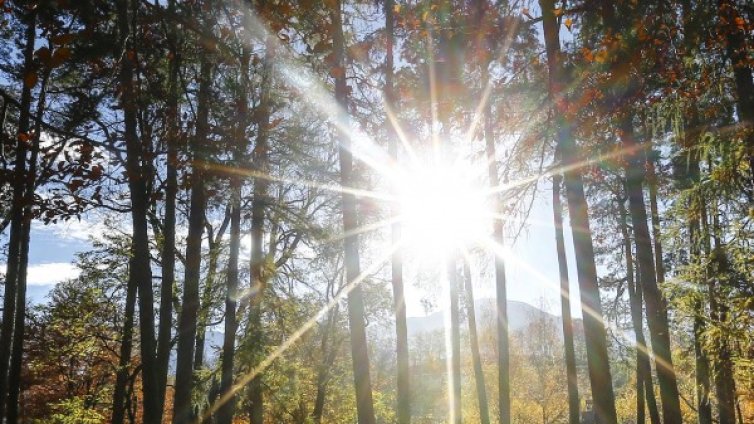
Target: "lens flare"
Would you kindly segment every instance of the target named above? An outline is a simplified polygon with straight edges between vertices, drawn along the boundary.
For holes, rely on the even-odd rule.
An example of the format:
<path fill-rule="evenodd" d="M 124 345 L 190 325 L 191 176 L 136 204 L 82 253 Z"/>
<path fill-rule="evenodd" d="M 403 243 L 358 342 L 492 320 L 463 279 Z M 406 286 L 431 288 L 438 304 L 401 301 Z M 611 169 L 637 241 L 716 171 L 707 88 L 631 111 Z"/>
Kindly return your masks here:
<path fill-rule="evenodd" d="M 449 255 L 476 244 L 490 234 L 492 216 L 488 199 L 482 182 L 476 180 L 474 170 L 459 162 L 448 162 L 436 161 L 429 164 L 419 164 L 405 170 L 400 182 L 400 186 L 396 188 L 402 220 L 402 238 L 406 248 L 406 254 L 421 263 L 435 265 Z"/>

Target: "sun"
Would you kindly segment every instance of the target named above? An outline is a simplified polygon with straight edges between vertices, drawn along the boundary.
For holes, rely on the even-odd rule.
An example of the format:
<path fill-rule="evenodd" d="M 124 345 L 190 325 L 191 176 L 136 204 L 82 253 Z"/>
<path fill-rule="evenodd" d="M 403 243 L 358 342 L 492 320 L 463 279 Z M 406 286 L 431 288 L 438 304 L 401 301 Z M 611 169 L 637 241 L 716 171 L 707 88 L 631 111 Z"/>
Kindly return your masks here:
<path fill-rule="evenodd" d="M 489 236 L 492 227 L 489 200 L 476 170 L 462 163 L 435 161 L 431 163 L 417 164 L 405 170 L 398 182 L 397 192 L 399 201 L 401 229 L 401 239 L 409 256 L 423 264 L 435 264 L 451 255 L 479 244 Z"/>

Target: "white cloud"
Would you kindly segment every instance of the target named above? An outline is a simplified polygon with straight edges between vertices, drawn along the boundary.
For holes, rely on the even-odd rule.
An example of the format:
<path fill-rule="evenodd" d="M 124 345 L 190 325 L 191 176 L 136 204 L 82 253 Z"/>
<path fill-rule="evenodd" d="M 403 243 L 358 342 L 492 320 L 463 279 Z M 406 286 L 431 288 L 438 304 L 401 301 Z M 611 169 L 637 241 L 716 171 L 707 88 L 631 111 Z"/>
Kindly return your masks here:
<path fill-rule="evenodd" d="M 45 263 L 29 265 L 28 269 L 27 280 L 27 285 L 43 285 L 56 284 L 64 280 L 75 278 L 80 274 L 80 270 L 70 263 L 60 262 L 54 262 L 50 263 Z M 6 264 L 0 264 L 0 269 L 4 272 L 6 268 Z"/>

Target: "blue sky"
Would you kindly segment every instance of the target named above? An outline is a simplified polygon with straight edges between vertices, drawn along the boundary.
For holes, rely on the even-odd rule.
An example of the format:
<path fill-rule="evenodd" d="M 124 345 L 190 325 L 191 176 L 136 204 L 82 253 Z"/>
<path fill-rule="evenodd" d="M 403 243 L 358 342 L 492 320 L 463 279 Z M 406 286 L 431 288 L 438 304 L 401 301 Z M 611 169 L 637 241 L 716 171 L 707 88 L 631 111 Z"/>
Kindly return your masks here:
<path fill-rule="evenodd" d="M 560 315 L 560 303 L 558 290 L 558 268 L 555 248 L 554 231 L 551 225 L 552 215 L 548 192 L 540 193 L 534 204 L 529 224 L 514 245 L 507 246 L 516 258 L 506 264 L 509 299 L 525 302 L 537 306 L 546 305 L 549 312 Z M 47 226 L 38 222 L 34 225 L 31 237 L 29 279 L 29 296 L 32 302 L 43 302 L 50 289 L 59 281 L 77 276 L 77 271 L 73 263 L 76 253 L 92 248 L 87 237 L 100 235 L 103 227 L 96 218 L 91 217 Z M 430 312 L 425 309 L 420 300 L 427 297 L 427 293 L 411 281 L 407 281 L 407 306 L 409 316 L 422 316 Z M 494 277 L 487 269 L 481 277 L 476 266 L 473 278 L 477 298 L 495 297 Z M 578 288 L 575 275 L 570 228 L 565 227 L 566 247 L 569 258 L 569 271 L 571 275 L 571 292 L 574 300 L 578 299 Z M 573 313 L 577 316 L 581 315 L 577 302 L 572 301 Z M 540 184 L 543 190 L 549 189 L 549 184 Z"/>

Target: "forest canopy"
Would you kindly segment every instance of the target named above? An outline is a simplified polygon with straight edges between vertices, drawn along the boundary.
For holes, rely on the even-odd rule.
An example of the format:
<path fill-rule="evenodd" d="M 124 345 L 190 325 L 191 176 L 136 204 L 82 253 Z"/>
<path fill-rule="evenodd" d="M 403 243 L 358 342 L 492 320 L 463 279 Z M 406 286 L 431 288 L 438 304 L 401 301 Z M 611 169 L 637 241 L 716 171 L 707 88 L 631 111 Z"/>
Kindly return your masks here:
<path fill-rule="evenodd" d="M 394 423 L 741 424 L 754 422 L 754 7 L 749 0 L 369 0 L 0 0 L 0 423 L 251 423 Z M 59 229 L 76 228 L 71 245 Z"/>

